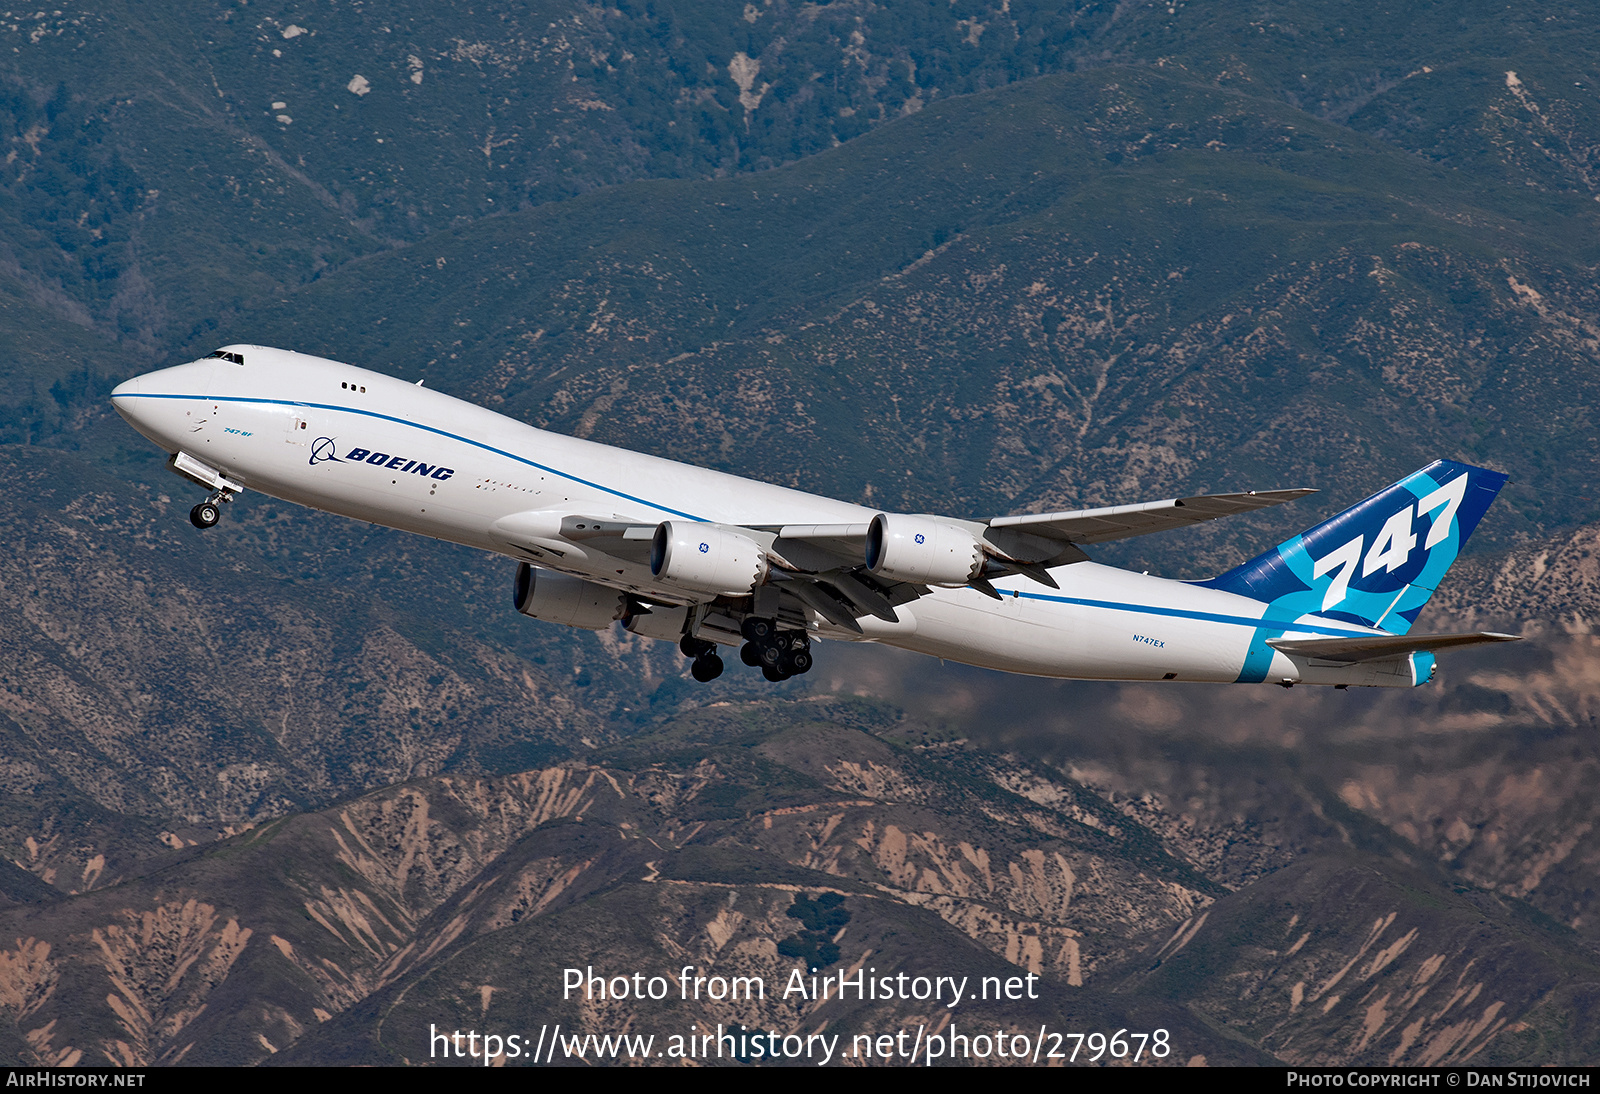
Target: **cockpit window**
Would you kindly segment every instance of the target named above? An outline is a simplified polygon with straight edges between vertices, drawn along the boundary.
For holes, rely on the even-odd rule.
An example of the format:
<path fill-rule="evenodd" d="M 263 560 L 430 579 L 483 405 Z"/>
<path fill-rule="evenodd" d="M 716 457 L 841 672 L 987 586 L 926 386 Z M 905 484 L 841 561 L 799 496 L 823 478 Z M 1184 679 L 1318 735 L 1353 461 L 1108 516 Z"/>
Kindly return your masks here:
<path fill-rule="evenodd" d="M 222 359 L 237 364 L 242 365 L 245 363 L 242 354 L 217 350 L 207 356 L 207 359 Z"/>

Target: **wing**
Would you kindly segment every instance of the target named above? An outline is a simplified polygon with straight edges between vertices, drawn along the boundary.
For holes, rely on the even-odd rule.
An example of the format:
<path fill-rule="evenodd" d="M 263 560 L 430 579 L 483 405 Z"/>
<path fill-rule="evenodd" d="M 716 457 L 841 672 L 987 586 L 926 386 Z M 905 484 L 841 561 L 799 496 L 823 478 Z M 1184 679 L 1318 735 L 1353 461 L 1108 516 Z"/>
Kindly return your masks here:
<path fill-rule="evenodd" d="M 1205 495 L 1130 505 L 1041 514 L 1021 514 L 994 518 L 986 522 L 990 528 L 1015 530 L 1065 543 L 1090 544 L 1137 536 L 1186 526 L 1240 513 L 1283 504 L 1316 493 L 1309 488 L 1231 494 Z"/>
<path fill-rule="evenodd" d="M 1430 652 L 1450 648 L 1521 640 L 1521 636 L 1492 632 L 1472 632 L 1447 634 L 1386 636 L 1382 635 L 1347 638 L 1305 639 L 1267 639 L 1267 645 L 1289 654 L 1342 663 L 1357 663 L 1395 658 L 1414 652 Z"/>
<path fill-rule="evenodd" d="M 1050 587 L 1058 587 L 1047 568 L 1087 560 L 1079 546 L 1167 530 L 1292 501 L 1316 491 L 1300 489 L 1188 497 L 1140 504 L 1052 513 L 1010 515 L 979 521 L 942 517 L 929 518 L 966 529 L 980 544 L 985 559 L 982 571 L 968 583 L 980 592 L 998 598 L 990 579 L 1010 573 L 1024 575 Z M 928 586 L 881 577 L 866 569 L 866 546 L 871 523 L 726 526 L 756 538 L 775 568 L 771 580 L 782 599 L 800 603 L 836 625 L 859 632 L 858 618 L 869 615 L 892 623 L 899 620 L 894 608 L 928 594 Z M 656 524 L 632 521 L 618 514 L 608 517 L 537 511 L 501 518 L 492 528 L 501 541 L 538 560 L 541 550 L 560 556 L 565 545 L 577 545 L 635 563 L 647 562 Z"/>
<path fill-rule="evenodd" d="M 980 540 L 989 559 L 984 573 L 970 583 L 981 592 L 998 597 L 988 579 L 1008 573 L 1021 574 L 1052 588 L 1059 587 L 1047 568 L 1087 560 L 1079 545 L 1097 543 L 1186 526 L 1239 513 L 1279 505 L 1317 492 L 1309 489 L 1284 490 L 1197 496 L 1131 505 L 1052 513 L 1003 516 L 983 522 L 942 519 L 968 528 Z M 767 526 L 776 535 L 771 548 L 793 573 L 818 573 L 840 568 L 846 579 L 862 580 L 869 524 Z M 868 609 L 846 584 L 832 583 L 845 600 L 880 618 L 892 619 L 892 614 Z M 892 592 L 894 583 L 883 583 L 882 590 Z"/>
<path fill-rule="evenodd" d="M 759 541 L 774 566 L 768 587 L 773 595 L 771 614 L 801 614 L 801 605 L 844 629 L 862 631 L 857 619 L 868 614 L 890 622 L 900 621 L 893 608 L 927 594 L 928 587 L 908 582 L 886 582 L 864 572 L 864 544 L 868 525 L 752 526 L 728 526 Z M 562 559 L 575 547 L 637 564 L 648 564 L 656 523 L 632 521 L 617 515 L 606 517 L 547 510 L 514 514 L 496 521 L 490 532 L 526 561 L 549 565 L 546 554 Z M 670 595 L 672 602 L 701 599 L 692 594 Z"/>

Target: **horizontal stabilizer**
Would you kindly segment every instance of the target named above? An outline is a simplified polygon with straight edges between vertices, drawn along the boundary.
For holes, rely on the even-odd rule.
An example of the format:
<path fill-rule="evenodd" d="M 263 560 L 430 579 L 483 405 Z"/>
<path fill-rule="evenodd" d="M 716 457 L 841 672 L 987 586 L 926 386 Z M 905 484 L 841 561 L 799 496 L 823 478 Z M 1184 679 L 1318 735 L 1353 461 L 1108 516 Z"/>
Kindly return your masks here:
<path fill-rule="evenodd" d="M 993 518 L 987 522 L 991 528 L 1011 528 L 1050 539 L 1080 544 L 1093 544 L 1177 528 L 1289 502 L 1317 492 L 1309 488 L 1231 494 L 1207 495 L 1137 504 L 1041 514 L 1023 514 Z"/>
<path fill-rule="evenodd" d="M 1458 647 L 1520 640 L 1521 636 L 1490 632 L 1472 632 L 1451 634 L 1390 636 L 1382 635 L 1342 638 L 1300 639 L 1281 638 L 1267 639 L 1267 645 L 1287 654 L 1345 663 L 1356 663 L 1397 658 L 1415 652 L 1429 652 Z"/>

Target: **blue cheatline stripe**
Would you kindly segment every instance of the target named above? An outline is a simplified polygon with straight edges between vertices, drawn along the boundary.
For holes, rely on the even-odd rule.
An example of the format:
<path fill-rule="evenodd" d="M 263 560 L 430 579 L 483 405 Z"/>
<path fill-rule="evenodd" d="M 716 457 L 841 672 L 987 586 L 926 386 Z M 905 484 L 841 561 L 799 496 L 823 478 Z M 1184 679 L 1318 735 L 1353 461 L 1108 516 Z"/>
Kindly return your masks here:
<path fill-rule="evenodd" d="M 1265 642 L 1269 633 L 1282 634 L 1284 628 L 1262 628 L 1255 631 L 1251 637 L 1240 673 L 1234 682 L 1239 683 L 1259 683 L 1265 681 L 1276 651 Z"/>
<path fill-rule="evenodd" d="M 1013 591 L 1015 596 L 1139 614 L 1196 620 L 1251 628 L 1253 632 L 1240 673 L 1235 683 L 1258 683 L 1264 681 L 1275 651 L 1264 642 L 1269 633 L 1280 635 L 1286 631 L 1305 632 L 1342 637 L 1368 637 L 1372 632 L 1290 621 L 1234 616 L 1200 611 L 1085 599 L 1028 592 Z"/>
<path fill-rule="evenodd" d="M 1361 631 L 1287 621 L 1226 615 L 1201 611 L 1080 598 L 1031 592 L 1010 591 L 1009 595 L 1023 598 L 1141 614 L 1188 619 L 1234 625 L 1252 628 L 1315 633 L 1344 637 L 1364 637 L 1375 636 L 1369 631 Z"/>
<path fill-rule="evenodd" d="M 142 398 L 259 404 L 312 408 L 371 417 L 420 430 L 463 443 L 599 491 L 664 512 L 699 522 L 707 519 L 613 489 L 470 438 L 387 414 L 337 405 L 288 400 L 235 397 L 166 394 L 128 393 L 113 398 Z M 1188 619 L 1264 629 L 1291 630 L 1347 637 L 1364 637 L 1372 632 L 1162 607 L 1028 592 L 1012 591 L 1012 595 L 1030 599 L 1139 614 Z"/>
<path fill-rule="evenodd" d="M 599 491 L 664 512 L 698 522 L 706 522 L 707 518 L 670 508 L 582 478 L 470 438 L 387 414 L 343 406 L 291 400 L 168 394 L 127 393 L 113 398 L 142 398 L 259 404 L 312 408 L 366 416 L 414 428 L 478 448 Z"/>

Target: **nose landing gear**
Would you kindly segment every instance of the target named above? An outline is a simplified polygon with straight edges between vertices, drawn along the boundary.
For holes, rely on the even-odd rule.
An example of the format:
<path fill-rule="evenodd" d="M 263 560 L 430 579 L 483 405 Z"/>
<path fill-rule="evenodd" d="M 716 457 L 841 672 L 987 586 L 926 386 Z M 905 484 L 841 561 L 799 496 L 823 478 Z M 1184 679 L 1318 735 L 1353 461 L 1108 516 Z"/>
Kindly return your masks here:
<path fill-rule="evenodd" d="M 198 529 L 209 529 L 219 522 L 221 513 L 220 504 L 231 500 L 231 495 L 222 491 L 218 491 L 191 509 L 190 514 L 191 523 Z"/>
<path fill-rule="evenodd" d="M 204 501 L 194 506 L 190 512 L 191 523 L 198 529 L 207 529 L 216 525 L 220 519 L 221 505 L 232 500 L 233 496 L 244 489 L 243 485 L 229 478 L 219 470 L 181 450 L 168 460 L 169 468 L 182 476 L 207 488 L 210 492 Z"/>

